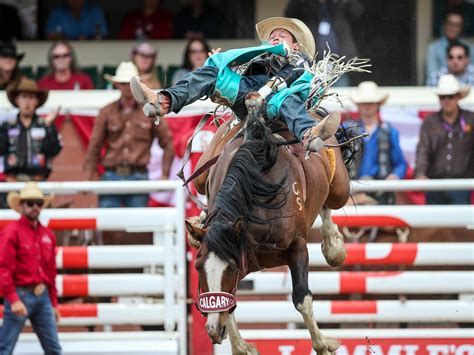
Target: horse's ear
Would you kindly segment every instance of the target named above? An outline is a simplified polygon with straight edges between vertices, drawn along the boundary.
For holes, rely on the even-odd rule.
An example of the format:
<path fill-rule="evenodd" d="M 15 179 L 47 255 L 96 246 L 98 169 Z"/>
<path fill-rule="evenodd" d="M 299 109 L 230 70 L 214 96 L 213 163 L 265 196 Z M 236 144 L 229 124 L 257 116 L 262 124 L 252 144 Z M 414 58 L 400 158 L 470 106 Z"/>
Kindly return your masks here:
<path fill-rule="evenodd" d="M 233 224 L 233 230 L 236 235 L 240 235 L 241 231 L 242 231 L 243 223 L 243 217 L 239 216 L 235 221 Z"/>
<path fill-rule="evenodd" d="M 185 221 L 185 225 L 188 232 L 188 241 L 190 245 L 196 248 L 199 248 L 202 241 L 202 239 L 205 233 L 204 229 L 200 227 L 199 218 L 197 217 L 192 217 L 194 218 L 186 219 Z"/>

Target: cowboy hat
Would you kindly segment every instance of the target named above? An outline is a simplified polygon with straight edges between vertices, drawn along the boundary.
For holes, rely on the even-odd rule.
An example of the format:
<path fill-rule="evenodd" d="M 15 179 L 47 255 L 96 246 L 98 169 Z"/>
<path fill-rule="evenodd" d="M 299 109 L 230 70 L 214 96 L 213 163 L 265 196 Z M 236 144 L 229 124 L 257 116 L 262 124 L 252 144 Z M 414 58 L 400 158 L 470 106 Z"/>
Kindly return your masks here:
<path fill-rule="evenodd" d="M 355 90 L 350 93 L 350 97 L 352 101 L 356 104 L 369 103 L 378 103 L 383 104 L 388 98 L 388 93 L 384 91 L 380 90 L 379 86 L 375 82 L 371 81 L 364 81 L 359 84 Z"/>
<path fill-rule="evenodd" d="M 450 74 L 446 74 L 441 76 L 438 82 L 437 88 L 435 90 L 436 94 L 440 96 L 443 95 L 451 95 L 460 94 L 461 99 L 467 96 L 470 91 L 470 87 L 466 86 L 461 86 L 459 82 L 454 75 Z"/>
<path fill-rule="evenodd" d="M 2 57 L 15 58 L 18 62 L 22 60 L 25 54 L 26 53 L 18 53 L 17 50 L 16 46 L 13 42 L 9 40 L 5 40 L 0 43 L 0 57 Z"/>
<path fill-rule="evenodd" d="M 119 66 L 117 67 L 115 75 L 113 76 L 109 74 L 104 74 L 104 78 L 108 81 L 114 83 L 128 83 L 131 81 L 132 77 L 139 76 L 138 70 L 134 63 L 130 61 L 126 62 L 121 62 Z"/>
<path fill-rule="evenodd" d="M 17 212 L 21 214 L 21 202 L 25 200 L 44 200 L 44 207 L 48 206 L 53 198 L 53 196 L 44 196 L 37 183 L 33 181 L 26 182 L 24 187 L 19 193 L 15 191 L 9 192 L 7 196 L 7 200 L 8 206 Z"/>
<path fill-rule="evenodd" d="M 268 41 L 271 33 L 276 29 L 284 29 L 291 33 L 296 39 L 301 48 L 310 58 L 314 57 L 316 49 L 314 38 L 310 30 L 302 21 L 293 18 L 277 17 L 272 17 L 267 19 L 263 20 L 256 24 L 256 30 L 260 40 L 263 41 Z"/>
<path fill-rule="evenodd" d="M 37 108 L 42 106 L 46 101 L 48 97 L 48 90 L 43 90 L 39 89 L 35 81 L 25 77 L 22 77 L 18 85 L 9 87 L 7 90 L 7 96 L 9 100 L 13 106 L 18 107 L 15 101 L 16 97 L 22 92 L 34 93 L 38 98 L 38 104 Z"/>
<path fill-rule="evenodd" d="M 133 48 L 131 52 L 131 56 L 138 54 L 145 56 L 155 56 L 157 55 L 157 51 L 152 45 L 147 42 L 143 42 L 139 43 Z"/>

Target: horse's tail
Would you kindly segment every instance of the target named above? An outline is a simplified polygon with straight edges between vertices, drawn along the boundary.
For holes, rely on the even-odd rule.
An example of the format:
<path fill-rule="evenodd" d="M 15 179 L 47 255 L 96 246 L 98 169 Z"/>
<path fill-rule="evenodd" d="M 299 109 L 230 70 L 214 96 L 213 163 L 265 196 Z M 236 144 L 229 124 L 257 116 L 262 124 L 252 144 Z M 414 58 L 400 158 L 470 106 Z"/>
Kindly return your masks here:
<path fill-rule="evenodd" d="M 343 161 L 351 178 L 357 178 L 359 168 L 363 153 L 363 145 L 364 143 L 362 138 L 354 140 L 348 144 L 343 144 L 342 143 L 349 141 L 355 137 L 360 136 L 363 132 L 363 128 L 358 124 L 354 122 L 341 126 L 336 133 L 336 138 L 341 147 L 340 146 Z"/>

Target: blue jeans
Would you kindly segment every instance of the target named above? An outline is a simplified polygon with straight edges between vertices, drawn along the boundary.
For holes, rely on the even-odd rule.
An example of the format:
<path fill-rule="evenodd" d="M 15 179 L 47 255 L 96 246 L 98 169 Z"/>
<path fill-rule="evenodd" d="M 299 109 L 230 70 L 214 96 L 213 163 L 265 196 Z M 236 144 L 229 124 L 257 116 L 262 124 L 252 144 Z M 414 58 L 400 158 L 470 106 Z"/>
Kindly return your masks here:
<path fill-rule="evenodd" d="M 450 204 L 459 205 L 463 205 L 470 204 L 471 191 L 431 191 L 426 193 L 426 203 L 430 205 L 452 205 Z"/>
<path fill-rule="evenodd" d="M 99 207 L 104 208 L 129 207 L 147 207 L 148 203 L 149 195 L 147 194 L 136 194 L 132 195 L 103 195 L 99 196 Z M 120 175 L 113 171 L 107 170 L 102 176 L 101 181 L 129 181 L 148 180 L 148 174 L 145 172 L 138 172 L 128 175 Z"/>
<path fill-rule="evenodd" d="M 210 96 L 214 93 L 218 71 L 217 67 L 205 66 L 187 74 L 174 86 L 164 91 L 171 95 L 171 105 L 170 110 L 176 113 L 180 111 L 182 107 L 195 101 L 204 96 Z M 280 108 L 280 115 L 286 122 L 290 131 L 300 140 L 303 136 L 304 132 L 309 128 L 313 127 L 317 122 L 307 112 L 305 108 L 305 102 L 297 94 L 290 94 L 283 102 Z M 240 82 L 239 90 L 234 104 L 231 108 L 240 119 L 245 119 L 248 113 L 245 104 L 245 97 L 247 93 L 258 90 L 267 83 L 270 78 L 264 74 L 243 76 Z M 268 96 L 267 100 L 271 99 Z"/>
<path fill-rule="evenodd" d="M 4 302 L 5 307 L 3 324 L 0 330 L 0 355 L 8 355 L 12 354 L 19 335 L 21 332 L 28 317 L 34 330 L 39 339 L 45 354 L 49 355 L 56 354 L 61 354 L 61 349 L 58 338 L 56 322 L 52 306 L 50 300 L 47 290 L 40 296 L 36 296 L 30 292 L 17 287 L 17 293 L 24 304 L 28 312 L 28 316 L 23 317 L 15 315 L 11 311 L 11 304 L 6 300 Z"/>

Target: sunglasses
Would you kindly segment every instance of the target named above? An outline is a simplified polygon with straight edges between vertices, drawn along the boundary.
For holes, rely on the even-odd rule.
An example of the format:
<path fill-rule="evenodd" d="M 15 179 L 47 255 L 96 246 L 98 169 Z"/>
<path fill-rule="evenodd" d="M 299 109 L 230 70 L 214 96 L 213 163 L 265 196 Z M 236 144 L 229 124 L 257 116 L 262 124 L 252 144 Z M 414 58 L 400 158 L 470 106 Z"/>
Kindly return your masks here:
<path fill-rule="evenodd" d="M 69 58 L 71 55 L 71 53 L 67 53 L 63 54 L 56 54 L 51 57 L 54 59 L 60 59 Z"/>
<path fill-rule="evenodd" d="M 24 200 L 21 202 L 27 205 L 27 206 L 31 208 L 35 206 L 42 208 L 44 204 L 44 201 L 39 199 L 37 200 Z"/>
<path fill-rule="evenodd" d="M 192 49 L 188 52 L 191 54 L 204 53 L 207 51 L 204 49 Z"/>
<path fill-rule="evenodd" d="M 457 96 L 455 95 L 439 95 L 439 99 L 442 100 L 451 100 L 455 98 Z"/>
<path fill-rule="evenodd" d="M 461 60 L 465 58 L 465 56 L 464 55 L 452 56 L 454 55 L 450 55 L 448 56 L 449 60 L 451 60 L 456 59 Z"/>

